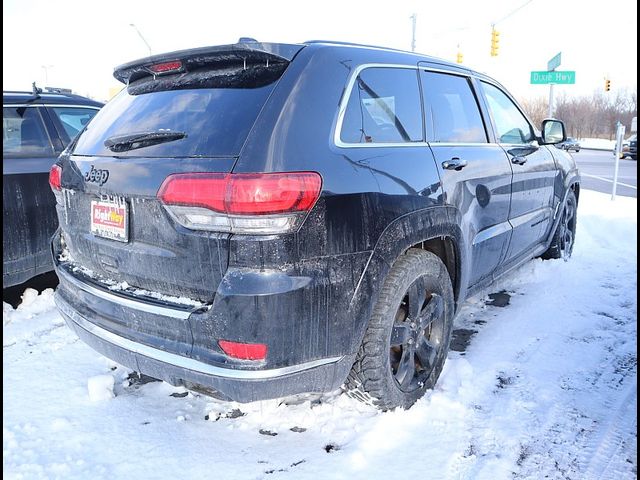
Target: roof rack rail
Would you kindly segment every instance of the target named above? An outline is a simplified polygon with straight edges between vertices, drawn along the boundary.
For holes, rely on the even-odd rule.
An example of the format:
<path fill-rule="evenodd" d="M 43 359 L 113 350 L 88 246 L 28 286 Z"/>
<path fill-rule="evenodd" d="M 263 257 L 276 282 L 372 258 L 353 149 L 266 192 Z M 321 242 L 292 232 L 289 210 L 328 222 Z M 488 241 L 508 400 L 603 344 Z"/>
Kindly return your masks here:
<path fill-rule="evenodd" d="M 71 94 L 73 94 L 72 89 L 68 88 L 56 87 L 44 87 L 47 92 L 50 93 Z"/>

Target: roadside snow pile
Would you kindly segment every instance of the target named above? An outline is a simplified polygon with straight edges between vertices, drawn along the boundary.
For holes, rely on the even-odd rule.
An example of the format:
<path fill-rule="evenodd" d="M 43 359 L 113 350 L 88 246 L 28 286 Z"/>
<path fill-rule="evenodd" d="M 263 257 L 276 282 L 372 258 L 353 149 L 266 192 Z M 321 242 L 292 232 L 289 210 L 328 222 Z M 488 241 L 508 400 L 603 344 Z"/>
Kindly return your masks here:
<path fill-rule="evenodd" d="M 6 347 L 14 344 L 21 340 L 29 339 L 34 333 L 34 331 L 42 331 L 45 333 L 64 324 L 64 322 L 54 309 L 53 298 L 54 291 L 51 289 L 46 289 L 39 296 L 36 290 L 29 288 L 22 295 L 22 303 L 15 309 L 10 305 L 3 301 L 3 346 Z"/>
<path fill-rule="evenodd" d="M 383 413 L 342 395 L 307 396 L 246 404 L 228 403 L 138 376 L 96 354 L 63 325 L 47 292 L 15 309 L 4 307 L 3 391 L 4 411 L 3 445 L 4 475 L 8 478 L 146 478 L 173 479 L 181 477 L 239 479 L 386 479 L 399 475 L 435 479 L 637 479 L 637 293 L 637 199 L 620 197 L 612 203 L 607 195 L 583 190 L 579 199 L 577 244 L 570 262 L 533 260 L 492 288 L 490 297 L 479 295 L 467 300 L 457 318 L 452 349 L 438 385 L 410 410 Z M 88 390 L 116 396 L 110 401 L 93 402 L 87 394 Z"/>
<path fill-rule="evenodd" d="M 580 147 L 587 149 L 604 150 L 608 150 L 613 151 L 615 147 L 616 141 L 614 140 L 603 139 L 591 138 L 579 139 Z"/>
<path fill-rule="evenodd" d="M 46 289 L 40 295 L 36 289 L 27 288 L 22 295 L 20 305 L 15 309 L 7 303 L 3 302 L 3 324 L 5 325 L 14 321 L 18 321 L 32 318 L 37 315 L 51 309 L 54 292 L 52 289 Z"/>

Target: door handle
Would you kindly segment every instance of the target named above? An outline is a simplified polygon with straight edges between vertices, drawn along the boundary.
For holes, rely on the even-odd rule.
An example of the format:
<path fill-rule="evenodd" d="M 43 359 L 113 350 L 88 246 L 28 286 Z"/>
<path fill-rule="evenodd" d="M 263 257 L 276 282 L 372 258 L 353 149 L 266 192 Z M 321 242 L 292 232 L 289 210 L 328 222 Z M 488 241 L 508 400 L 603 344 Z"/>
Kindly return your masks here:
<path fill-rule="evenodd" d="M 457 157 L 454 157 L 449 160 L 443 161 L 442 164 L 443 169 L 450 170 L 454 170 L 459 171 L 466 166 L 467 166 L 467 161 L 461 159 Z"/>
<path fill-rule="evenodd" d="M 523 156 L 513 156 L 511 160 L 513 164 L 522 165 L 526 163 L 527 162 L 527 158 Z"/>

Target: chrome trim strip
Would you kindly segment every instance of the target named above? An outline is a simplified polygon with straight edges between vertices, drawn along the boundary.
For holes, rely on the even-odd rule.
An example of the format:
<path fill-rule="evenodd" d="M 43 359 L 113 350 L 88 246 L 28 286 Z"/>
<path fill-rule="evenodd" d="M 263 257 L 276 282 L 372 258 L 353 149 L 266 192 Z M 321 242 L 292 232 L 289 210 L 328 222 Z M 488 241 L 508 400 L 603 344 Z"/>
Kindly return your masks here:
<path fill-rule="evenodd" d="M 90 294 L 105 300 L 130 308 L 149 313 L 185 320 L 190 316 L 192 312 L 160 306 L 134 300 L 110 293 L 83 282 L 77 279 L 67 272 L 62 268 L 58 268 L 56 273 L 74 286 Z"/>
<path fill-rule="evenodd" d="M 516 217 L 510 218 L 509 221 L 514 229 L 528 223 L 532 222 L 537 217 L 545 216 L 546 218 L 550 218 L 551 207 L 543 207 Z"/>
<path fill-rule="evenodd" d="M 441 73 L 458 76 L 468 78 L 474 77 L 478 78 L 469 71 L 464 72 L 462 71 L 449 70 L 442 68 L 432 67 L 424 64 L 423 65 L 421 61 L 418 65 L 418 70 L 433 72 L 437 73 Z"/>
<path fill-rule="evenodd" d="M 399 147 L 426 147 L 430 145 L 426 142 L 417 142 L 395 143 L 345 143 L 340 140 L 334 145 L 341 148 L 376 148 Z"/>
<path fill-rule="evenodd" d="M 454 142 L 435 142 L 433 141 L 429 143 L 431 148 L 444 147 L 450 148 L 453 147 L 471 147 L 475 148 L 490 147 L 495 148 L 501 145 L 497 143 L 483 142 L 467 142 L 469 143 L 461 142 L 460 143 Z"/>
<path fill-rule="evenodd" d="M 473 238 L 472 245 L 476 245 L 505 233 L 511 230 L 512 226 L 508 220 L 487 228 L 481 231 Z"/>
<path fill-rule="evenodd" d="M 364 70 L 368 68 L 394 68 L 418 70 L 417 65 L 388 64 L 380 63 L 370 63 L 366 64 L 362 64 L 355 68 L 348 81 L 339 105 L 338 115 L 334 132 L 333 139 L 335 146 L 342 148 L 374 148 L 397 147 L 421 147 L 428 146 L 428 143 L 424 142 L 392 143 L 368 144 L 354 143 L 348 143 L 342 142 L 340 135 L 345 114 L 346 114 L 347 105 L 354 85 L 359 74 Z"/>
<path fill-rule="evenodd" d="M 348 103 L 353 87 L 358 76 L 362 71 L 368 68 L 394 68 L 419 70 L 442 73 L 468 78 L 476 77 L 471 73 L 461 72 L 435 68 L 423 65 L 388 64 L 382 63 L 369 63 L 360 65 L 354 69 L 348 81 L 342 97 L 340 103 L 337 120 L 333 136 L 334 145 L 341 148 L 375 148 L 398 147 L 414 147 L 437 146 L 483 146 L 489 143 L 438 143 L 434 142 L 430 143 L 425 141 L 417 142 L 363 144 L 361 143 L 346 143 L 341 140 L 340 135 Z"/>
<path fill-rule="evenodd" d="M 36 103 L 32 103 L 30 104 L 3 104 L 3 108 L 24 107 L 61 107 L 78 108 L 82 108 L 91 109 L 99 111 L 101 107 L 90 105 L 63 104 Z"/>
<path fill-rule="evenodd" d="M 134 353 L 180 368 L 217 377 L 241 380 L 258 380 L 276 378 L 340 361 L 343 357 L 330 357 L 291 366 L 262 370 L 241 370 L 225 368 L 214 366 L 192 359 L 144 345 L 122 337 L 100 327 L 86 320 L 66 303 L 57 293 L 54 298 L 57 305 L 63 314 L 80 327 L 105 341 Z"/>

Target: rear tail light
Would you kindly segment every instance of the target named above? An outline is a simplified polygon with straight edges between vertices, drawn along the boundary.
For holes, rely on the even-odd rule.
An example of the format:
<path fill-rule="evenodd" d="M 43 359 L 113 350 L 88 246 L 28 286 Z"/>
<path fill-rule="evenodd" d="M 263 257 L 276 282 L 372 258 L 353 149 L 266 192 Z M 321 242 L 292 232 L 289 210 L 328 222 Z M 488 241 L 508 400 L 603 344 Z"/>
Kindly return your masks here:
<path fill-rule="evenodd" d="M 57 191 L 61 191 L 61 181 L 62 169 L 59 165 L 55 164 L 51 168 L 49 174 L 49 183 L 52 190 Z"/>
<path fill-rule="evenodd" d="M 49 183 L 55 198 L 57 204 L 62 205 L 63 203 L 63 199 L 61 183 L 62 169 L 59 165 L 55 164 L 51 168 L 49 174 Z"/>
<path fill-rule="evenodd" d="M 267 350 L 267 346 L 264 344 L 241 343 L 224 340 L 219 340 L 218 343 L 226 355 L 234 358 L 246 360 L 263 360 L 266 358 Z"/>
<path fill-rule="evenodd" d="M 176 220 L 187 228 L 241 233 L 270 234 L 287 232 L 298 228 L 305 215 L 314 205 L 320 194 L 322 182 L 320 175 L 314 172 L 291 172 L 287 173 L 242 174 L 203 173 L 175 174 L 166 178 L 158 192 L 158 197 Z"/>

